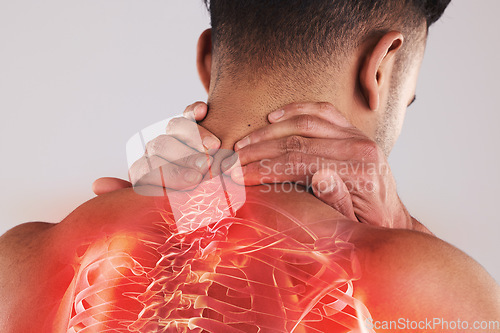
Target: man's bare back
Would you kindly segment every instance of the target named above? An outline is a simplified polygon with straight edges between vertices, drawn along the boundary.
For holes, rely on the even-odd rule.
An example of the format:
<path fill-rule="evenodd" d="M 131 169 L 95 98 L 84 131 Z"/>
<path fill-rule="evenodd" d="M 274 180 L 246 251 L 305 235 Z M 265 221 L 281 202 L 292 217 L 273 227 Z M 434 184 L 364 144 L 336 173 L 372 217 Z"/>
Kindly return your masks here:
<path fill-rule="evenodd" d="M 247 188 L 246 203 L 233 215 L 201 229 L 178 233 L 166 198 L 141 196 L 128 189 L 113 192 L 88 201 L 57 225 L 39 223 L 22 225 L 2 236 L 0 245 L 2 270 L 0 320 L 3 332 L 76 332 L 88 327 L 100 332 L 106 327 L 121 331 L 181 331 L 187 328 L 217 332 L 226 331 L 230 328 L 250 333 L 258 327 L 271 332 L 294 332 L 351 331 L 373 320 L 440 318 L 468 320 L 493 319 L 499 310 L 497 286 L 479 265 L 459 251 L 438 239 L 417 232 L 377 228 L 349 221 L 307 192 L 264 193 L 261 187 Z"/>

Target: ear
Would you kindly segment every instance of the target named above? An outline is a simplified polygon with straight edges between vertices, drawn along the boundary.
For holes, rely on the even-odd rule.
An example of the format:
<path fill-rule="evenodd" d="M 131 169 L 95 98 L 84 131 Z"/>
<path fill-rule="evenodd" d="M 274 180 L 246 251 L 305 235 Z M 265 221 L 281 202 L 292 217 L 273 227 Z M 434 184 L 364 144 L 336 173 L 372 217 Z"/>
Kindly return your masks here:
<path fill-rule="evenodd" d="M 210 85 L 211 72 L 212 62 L 212 29 L 207 29 L 200 35 L 197 46 L 197 67 L 199 76 L 202 83 L 208 93 Z"/>
<path fill-rule="evenodd" d="M 386 80 L 390 76 L 395 59 L 396 54 L 403 44 L 404 38 L 400 32 L 395 31 L 391 31 L 382 36 L 377 43 L 370 54 L 367 55 L 362 65 L 360 72 L 360 78 L 361 88 L 370 109 L 374 111 L 378 109 L 380 102 L 380 97 L 382 89 Z"/>

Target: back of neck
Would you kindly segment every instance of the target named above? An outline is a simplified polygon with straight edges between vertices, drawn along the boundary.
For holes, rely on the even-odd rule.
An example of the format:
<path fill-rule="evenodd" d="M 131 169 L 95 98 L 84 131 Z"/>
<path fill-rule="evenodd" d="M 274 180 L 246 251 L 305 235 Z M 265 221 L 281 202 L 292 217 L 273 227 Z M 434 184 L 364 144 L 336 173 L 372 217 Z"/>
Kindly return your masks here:
<path fill-rule="evenodd" d="M 295 102 L 333 102 L 331 94 L 312 89 L 307 89 L 300 90 L 296 87 L 292 89 L 285 84 L 276 84 L 260 83 L 252 86 L 248 85 L 242 86 L 232 86 L 227 88 L 219 87 L 216 92 L 210 94 L 208 101 L 209 109 L 208 115 L 200 124 L 206 128 L 221 140 L 223 149 L 233 149 L 234 143 L 256 130 L 270 124 L 268 120 L 268 114 L 288 104 Z"/>

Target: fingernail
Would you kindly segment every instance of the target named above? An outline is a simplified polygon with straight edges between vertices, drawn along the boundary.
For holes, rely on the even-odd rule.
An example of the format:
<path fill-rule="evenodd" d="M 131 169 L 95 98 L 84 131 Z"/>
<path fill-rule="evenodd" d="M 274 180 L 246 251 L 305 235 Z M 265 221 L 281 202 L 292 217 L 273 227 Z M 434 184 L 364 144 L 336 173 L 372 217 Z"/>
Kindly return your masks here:
<path fill-rule="evenodd" d="M 233 167 L 237 160 L 238 160 L 238 156 L 237 154 L 233 154 L 222 161 L 221 165 L 223 173 L 229 171 L 231 167 Z"/>
<path fill-rule="evenodd" d="M 184 174 L 184 178 L 187 182 L 191 183 L 198 182 L 200 179 L 201 181 L 201 174 L 193 170 L 187 170 Z"/>
<path fill-rule="evenodd" d="M 210 163 L 210 157 L 208 156 L 198 156 L 200 157 L 196 158 L 195 164 L 197 168 L 202 169 L 208 165 L 209 167 Z"/>
<path fill-rule="evenodd" d="M 193 108 L 193 113 L 196 118 L 198 116 L 199 108 L 200 110 L 200 105 L 199 104 L 197 105 Z"/>
<path fill-rule="evenodd" d="M 190 110 L 186 112 L 185 111 L 184 116 L 185 118 L 191 120 L 191 121 L 195 121 L 195 116 L 193 111 L 191 110 Z M 167 129 L 170 124 L 171 123 L 167 124 Z"/>
<path fill-rule="evenodd" d="M 219 140 L 216 139 L 210 136 L 208 136 L 203 139 L 202 143 L 205 148 L 205 149 L 209 150 L 211 149 L 215 149 L 219 148 L 220 143 Z"/>
<path fill-rule="evenodd" d="M 233 164 L 231 159 L 229 158 L 225 159 L 221 164 L 221 166 L 223 170 L 224 171 L 228 170 L 232 165 Z"/>
<path fill-rule="evenodd" d="M 275 121 L 279 119 L 284 115 L 285 111 L 282 109 L 283 110 L 278 110 L 273 112 L 269 114 L 269 119 L 273 121 Z"/>
<path fill-rule="evenodd" d="M 248 136 L 246 136 L 235 144 L 235 150 L 238 150 L 243 148 L 251 143 L 250 137 Z"/>
<path fill-rule="evenodd" d="M 316 183 L 312 184 L 313 188 L 321 195 L 321 194 L 333 192 L 334 188 L 335 190 L 336 184 L 333 178 L 329 180 L 322 180 Z"/>
<path fill-rule="evenodd" d="M 243 182 L 244 179 L 243 174 L 243 167 L 239 168 L 234 169 L 231 173 L 231 176 L 233 180 L 239 182 Z"/>

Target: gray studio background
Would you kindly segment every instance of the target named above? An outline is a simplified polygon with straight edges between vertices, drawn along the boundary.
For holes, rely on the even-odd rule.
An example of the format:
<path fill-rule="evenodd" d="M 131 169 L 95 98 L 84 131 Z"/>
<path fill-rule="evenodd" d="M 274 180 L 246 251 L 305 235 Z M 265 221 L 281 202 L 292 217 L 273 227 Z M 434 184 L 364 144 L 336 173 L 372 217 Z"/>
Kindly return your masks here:
<path fill-rule="evenodd" d="M 59 221 L 80 204 L 94 196 L 90 189 L 93 180 L 102 176 L 127 177 L 126 141 L 135 133 L 151 124 L 181 112 L 187 104 L 207 98 L 195 71 L 195 46 L 198 36 L 208 25 L 208 16 L 199 0 L 151 0 L 143 1 L 121 0 L 0 0 L 0 234 L 20 223 L 28 221 Z M 442 20 L 432 27 L 417 91 L 417 101 L 408 111 L 402 135 L 390 158 L 401 196 L 410 211 L 440 237 L 460 248 L 477 260 L 500 282 L 500 220 L 498 216 L 500 180 L 499 169 L 500 158 L 499 57 L 499 24 L 500 1 L 453 0 Z"/>

